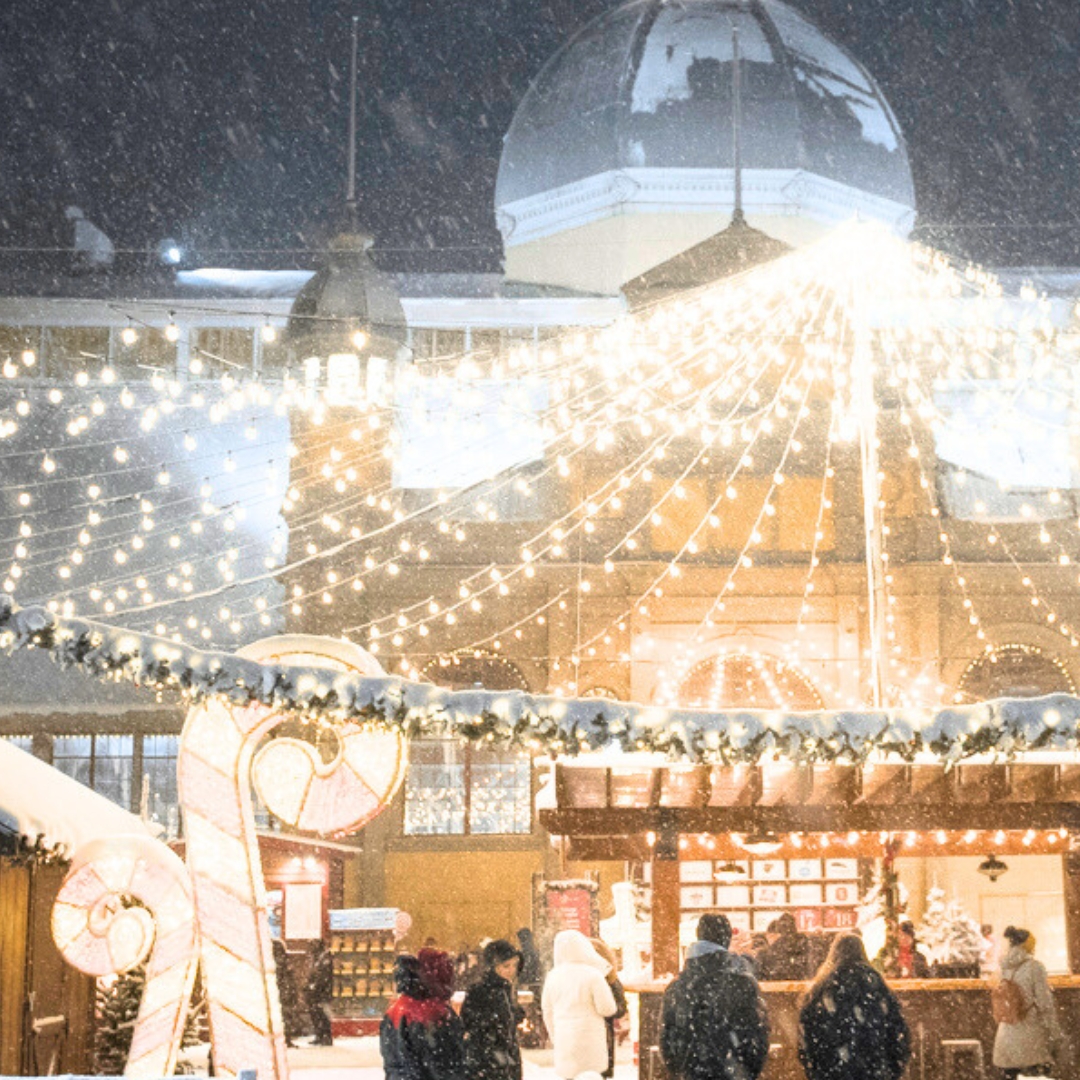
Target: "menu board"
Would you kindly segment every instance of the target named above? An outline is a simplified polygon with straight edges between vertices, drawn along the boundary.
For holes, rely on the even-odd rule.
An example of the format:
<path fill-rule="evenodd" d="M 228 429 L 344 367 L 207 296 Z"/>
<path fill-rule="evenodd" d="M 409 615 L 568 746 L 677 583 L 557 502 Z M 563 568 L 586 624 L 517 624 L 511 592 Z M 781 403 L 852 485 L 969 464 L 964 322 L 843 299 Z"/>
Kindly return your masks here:
<path fill-rule="evenodd" d="M 688 860 L 680 863 L 680 905 L 683 910 L 698 913 L 709 909 L 725 912 L 735 928 L 755 933 L 764 932 L 774 919 L 786 912 L 793 914 L 802 932 L 847 929 L 856 926 L 859 897 L 860 862 L 858 858 L 807 858 L 798 859 Z"/>

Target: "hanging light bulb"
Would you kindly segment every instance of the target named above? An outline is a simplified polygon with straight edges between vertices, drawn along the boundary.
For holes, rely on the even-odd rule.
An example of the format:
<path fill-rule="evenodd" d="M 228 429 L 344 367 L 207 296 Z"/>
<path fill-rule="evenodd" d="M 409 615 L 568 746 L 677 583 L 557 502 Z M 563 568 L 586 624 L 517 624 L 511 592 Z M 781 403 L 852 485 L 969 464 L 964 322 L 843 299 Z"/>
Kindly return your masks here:
<path fill-rule="evenodd" d="M 133 346 L 138 341 L 138 335 L 137 331 L 133 325 L 129 324 L 121 330 L 120 336 L 122 344 L 127 347 Z"/>
<path fill-rule="evenodd" d="M 261 329 L 260 334 L 262 341 L 267 344 L 273 343 L 277 337 L 277 330 L 268 320 Z"/>
<path fill-rule="evenodd" d="M 164 330 L 164 336 L 169 343 L 174 343 L 178 341 L 180 336 L 180 330 L 175 321 L 174 312 L 170 312 L 170 321 Z"/>
<path fill-rule="evenodd" d="M 997 858 L 995 854 L 990 854 L 987 858 L 978 865 L 977 870 L 980 874 L 987 876 L 991 882 L 995 882 L 1008 871 L 1009 868 L 1005 862 Z"/>

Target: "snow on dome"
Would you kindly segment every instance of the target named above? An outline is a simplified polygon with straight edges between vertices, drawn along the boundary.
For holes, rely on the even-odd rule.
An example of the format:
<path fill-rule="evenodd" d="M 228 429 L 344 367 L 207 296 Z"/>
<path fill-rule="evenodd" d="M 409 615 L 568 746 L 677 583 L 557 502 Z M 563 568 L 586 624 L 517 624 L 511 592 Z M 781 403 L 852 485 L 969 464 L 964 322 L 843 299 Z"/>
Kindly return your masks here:
<path fill-rule="evenodd" d="M 746 169 L 804 169 L 880 197 L 914 207 L 913 186 L 905 147 L 897 122 L 873 79 L 857 61 L 781 0 L 679 0 L 631 0 L 589 23 L 546 64 L 526 94 L 506 135 L 497 184 L 496 205 L 500 207 L 596 174 L 626 168 L 730 168 L 732 164 L 732 28 L 738 28 L 743 80 L 743 164 Z"/>

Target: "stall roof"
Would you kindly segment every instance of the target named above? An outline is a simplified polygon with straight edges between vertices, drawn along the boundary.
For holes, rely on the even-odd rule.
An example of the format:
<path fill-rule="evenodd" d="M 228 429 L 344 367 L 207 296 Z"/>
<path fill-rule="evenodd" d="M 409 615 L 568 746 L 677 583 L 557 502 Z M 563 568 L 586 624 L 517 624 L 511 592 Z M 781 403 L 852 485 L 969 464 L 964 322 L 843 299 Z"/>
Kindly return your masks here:
<path fill-rule="evenodd" d="M 63 846 L 69 855 L 91 840 L 118 835 L 153 835 L 157 829 L 56 769 L 4 740 L 0 740 L 0 830 L 23 836 L 32 841 L 40 836 L 47 847 Z"/>

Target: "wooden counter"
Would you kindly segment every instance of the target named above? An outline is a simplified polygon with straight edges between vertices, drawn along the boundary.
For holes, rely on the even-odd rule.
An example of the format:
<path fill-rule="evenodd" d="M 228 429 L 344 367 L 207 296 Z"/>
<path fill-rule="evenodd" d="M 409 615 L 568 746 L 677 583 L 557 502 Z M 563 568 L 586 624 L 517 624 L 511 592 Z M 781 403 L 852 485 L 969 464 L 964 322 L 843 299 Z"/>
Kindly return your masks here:
<path fill-rule="evenodd" d="M 911 1032 L 913 1055 L 903 1080 L 981 1080 L 995 1076 L 992 1066 L 992 1048 L 996 1027 L 991 1014 L 989 981 L 929 979 L 925 980 L 890 980 L 889 984 L 899 998 Z M 798 1002 L 806 984 L 799 982 L 761 983 L 771 1025 L 770 1056 L 761 1080 L 806 1080 L 798 1058 Z M 639 996 L 640 1080 L 669 1080 L 658 1052 L 660 1013 L 664 984 L 650 983 L 626 988 Z M 1080 1080 L 1080 976 L 1050 977 L 1062 1029 L 1075 1041 L 1066 1069 L 1058 1074 L 1057 1080 Z M 950 1075 L 946 1075 L 947 1050 L 941 1043 L 951 1040 L 977 1040 L 982 1047 L 984 1069 L 981 1074 L 972 1068 L 974 1057 L 969 1051 L 957 1054 Z"/>

